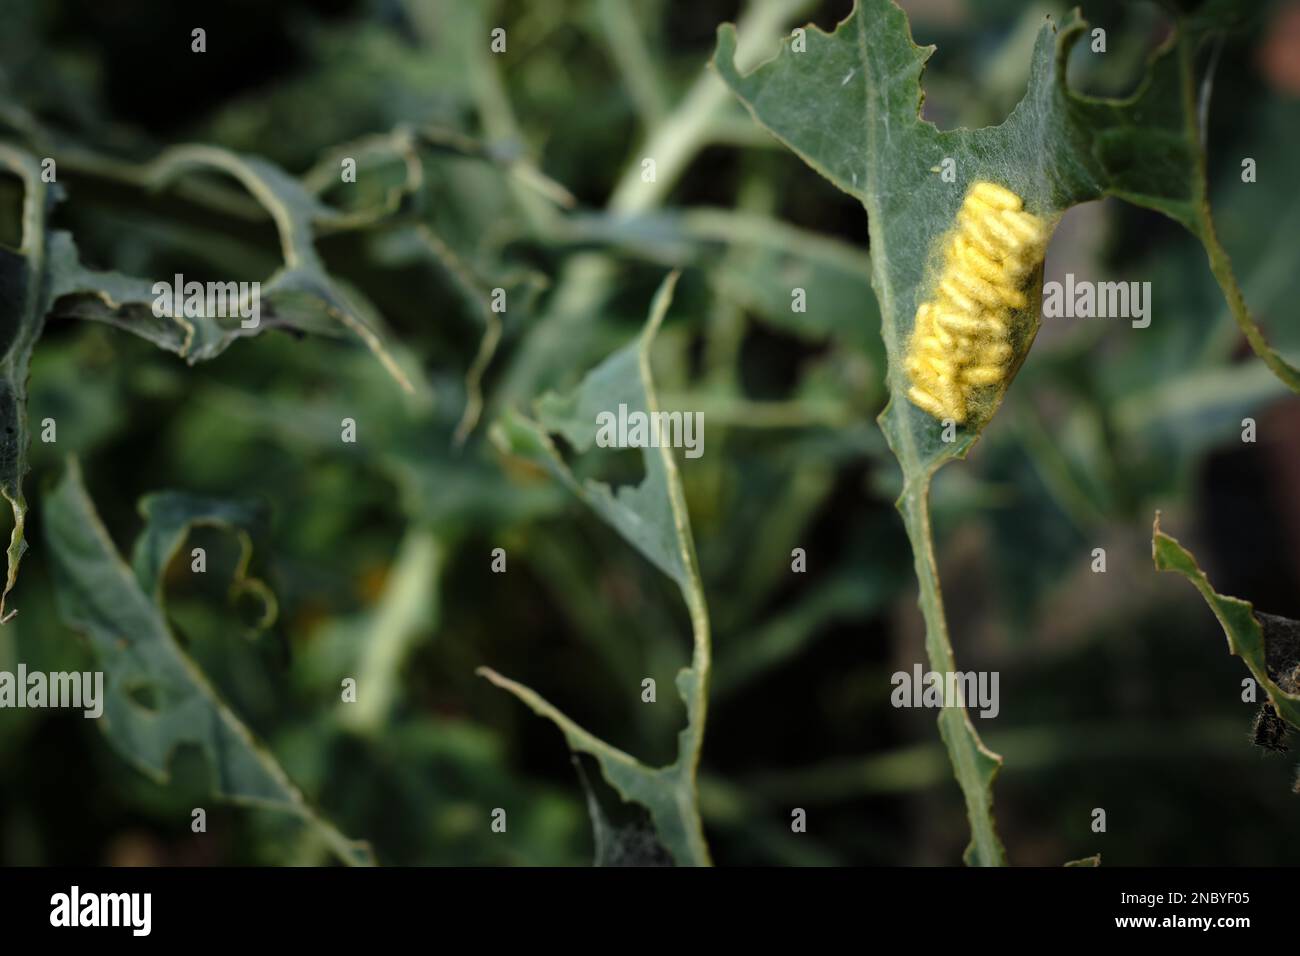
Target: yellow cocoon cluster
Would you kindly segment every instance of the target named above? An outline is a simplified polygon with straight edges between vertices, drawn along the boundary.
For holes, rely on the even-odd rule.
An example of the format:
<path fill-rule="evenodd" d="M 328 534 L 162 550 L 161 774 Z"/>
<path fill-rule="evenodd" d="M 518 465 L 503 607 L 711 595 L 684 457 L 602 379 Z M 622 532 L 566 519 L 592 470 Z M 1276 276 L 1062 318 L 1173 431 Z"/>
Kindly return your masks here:
<path fill-rule="evenodd" d="M 954 224 L 942 247 L 943 264 L 932 296 L 918 307 L 904 363 L 910 381 L 908 399 L 934 417 L 965 423 L 978 389 L 1003 385 L 1011 370 L 1014 353 L 1011 336 L 1013 313 L 1028 306 L 1025 286 L 1043 258 L 1050 230 L 1045 221 L 1023 210 L 1022 198 L 1005 188 L 983 180 L 970 186 Z"/>

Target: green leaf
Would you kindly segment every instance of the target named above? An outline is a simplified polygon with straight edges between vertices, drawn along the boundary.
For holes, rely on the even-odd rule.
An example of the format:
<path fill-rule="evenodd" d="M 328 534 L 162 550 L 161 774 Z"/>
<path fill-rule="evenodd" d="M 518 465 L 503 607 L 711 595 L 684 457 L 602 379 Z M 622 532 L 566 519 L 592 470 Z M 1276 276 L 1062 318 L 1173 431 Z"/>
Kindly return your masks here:
<path fill-rule="evenodd" d="M 1297 648 L 1289 644 L 1284 647 L 1281 630 L 1276 624 L 1295 623 L 1257 614 L 1250 602 L 1216 592 L 1193 555 L 1175 539 L 1161 531 L 1158 512 L 1153 527 L 1153 557 L 1157 570 L 1176 572 L 1186 577 L 1201 594 L 1224 630 L 1230 653 L 1242 659 L 1259 685 L 1264 689 L 1276 714 L 1296 729 L 1300 729 L 1300 689 L 1297 685 L 1295 672 L 1300 670 Z M 1289 689 L 1285 689 L 1278 684 L 1285 683 Z"/>
<path fill-rule="evenodd" d="M 50 234 L 49 245 L 52 286 L 50 314 L 56 318 L 68 318 L 104 322 L 134 334 L 191 362 L 218 354 L 241 333 L 238 319 L 156 315 L 152 306 L 156 298 L 151 281 L 114 272 L 90 270 L 82 264 L 72 235 L 64 230 Z"/>
<path fill-rule="evenodd" d="M 944 131 L 921 118 L 922 73 L 933 48 L 914 44 L 905 14 L 891 0 L 862 0 L 832 34 L 807 27 L 803 52 L 787 40 L 778 56 L 744 76 L 735 67 L 736 34 L 729 24 L 719 28 L 714 67 L 755 118 L 822 175 L 863 203 L 868 213 L 873 280 L 889 362 L 890 401 L 879 421 L 904 473 L 899 505 L 913 547 L 931 668 L 948 672 L 956 668 L 942 605 L 930 525 L 928 490 L 933 473 L 949 459 L 964 457 L 996 410 L 1035 337 L 1040 321 L 1041 266 L 1027 293 L 1031 306 L 1015 319 L 1011 372 L 947 442 L 942 422 L 909 402 L 903 361 L 916 310 L 934 282 L 937 243 L 952 227 L 969 184 L 989 180 L 1018 194 L 1027 210 L 1052 225 L 1069 206 L 1111 195 L 1164 212 L 1205 241 L 1216 275 L 1231 301 L 1235 285 L 1224 255 L 1218 259 L 1206 193 L 1196 98 L 1195 55 L 1215 22 L 1208 14 L 1181 27 L 1152 60 L 1147 77 L 1130 100 L 1110 101 L 1078 96 L 1067 87 L 1066 59 L 1087 26 L 1075 11 L 1057 28 L 1049 19 L 1037 36 L 1026 95 L 1001 125 Z M 1002 760 L 984 747 L 963 708 L 944 708 L 938 722 L 965 799 L 973 832 L 967 862 L 1000 865 L 1005 855 L 993 824 L 991 785 Z M 948 183 L 940 174 L 946 159 L 955 163 L 956 181 Z"/>
<path fill-rule="evenodd" d="M 314 246 L 316 235 L 376 223 L 385 210 L 348 214 L 327 206 L 298 181 L 268 161 L 206 146 L 173 146 L 151 163 L 136 166 L 83 150 L 62 150 L 59 160 L 72 168 L 156 190 L 167 188 L 228 215 L 270 216 L 279 233 L 284 266 L 261 284 L 259 324 L 245 329 L 240 316 L 158 316 L 154 310 L 153 280 L 90 269 L 80 262 L 75 241 L 67 232 L 52 232 L 49 239 L 50 299 L 55 316 L 105 322 L 139 336 L 193 364 L 218 357 L 237 338 L 256 335 L 270 328 L 288 328 L 326 335 L 355 334 L 406 392 L 417 391 L 406 368 L 412 363 L 388 340 L 377 311 L 356 291 L 328 274 Z M 246 194 L 194 174 L 215 171 L 234 178 L 247 190 Z"/>
<path fill-rule="evenodd" d="M 586 731 L 535 692 L 484 667 L 478 671 L 498 686 L 513 693 L 536 713 L 559 726 L 571 749 L 594 756 L 606 780 L 626 799 L 648 808 L 660 840 L 680 865 L 708 865 L 710 858 L 699 815 L 696 777 L 703 739 L 711 658 L 709 620 L 680 478 L 671 448 L 643 448 L 645 479 L 638 485 L 612 491 L 608 485 L 592 479 L 578 480 L 549 437 L 558 433 L 580 454 L 594 446 L 597 414 L 626 404 L 629 411 L 658 412 L 648 355 L 656 333 L 670 305 L 677 274 L 673 272 L 660 285 L 642 336 L 591 371 L 573 394 L 561 397 L 550 393 L 537 402 L 537 422 L 511 412 L 493 427 L 493 440 L 506 451 L 539 462 L 565 484 L 654 565 L 678 584 L 691 617 L 694 647 L 691 665 L 678 673 L 676 684 L 687 710 L 687 726 L 679 733 L 677 761 L 664 768 L 651 768 Z"/>
<path fill-rule="evenodd" d="M 197 500 L 164 495 L 146 499 L 145 514 L 160 518 L 160 528 L 147 529 L 138 548 L 135 572 L 122 561 L 87 495 L 76 460 L 71 460 L 64 476 L 43 501 L 42 513 L 60 614 L 66 623 L 87 636 L 105 674 L 102 730 L 125 759 L 155 781 L 166 783 L 173 753 L 181 745 L 197 745 L 210 765 L 214 795 L 237 804 L 266 807 L 295 815 L 317 831 L 344 863 L 357 864 L 371 861 L 368 845 L 349 840 L 310 805 L 269 751 L 237 717 L 174 637 L 156 599 L 158 576 L 188 524 L 208 520 L 223 522 L 239 516 L 229 508 L 196 506 Z"/>
<path fill-rule="evenodd" d="M 47 244 L 46 217 L 57 196 L 43 181 L 40 166 L 32 156 L 0 143 L 0 170 L 14 174 L 24 183 L 21 246 L 16 252 L 0 246 L 0 348 L 4 348 L 0 364 L 0 487 L 0 494 L 9 502 L 15 522 L 7 551 L 7 573 L 0 599 L 0 624 L 7 620 L 4 603 L 15 584 L 21 559 L 27 548 L 24 532 L 27 506 L 21 483 L 27 470 L 28 435 L 26 414 L 27 382 L 32 348 L 40 336 L 50 296 L 47 274 Z"/>
<path fill-rule="evenodd" d="M 512 316 L 525 314 L 546 280 L 538 271 L 504 264 L 497 248 L 484 255 L 485 235 L 519 218 L 517 208 L 483 202 L 482 193 L 509 194 L 503 186 L 513 183 L 564 206 L 574 199 L 523 159 L 445 129 L 401 125 L 389 132 L 335 146 L 299 181 L 265 160 L 211 147 L 173 147 L 150 164 L 132 165 L 82 149 L 62 148 L 59 161 L 83 173 L 149 189 L 168 189 L 224 215 L 254 219 L 271 217 L 280 233 L 285 266 L 263 284 L 261 323 L 247 330 L 238 317 L 155 316 L 152 282 L 118 273 L 93 271 L 80 264 L 70 235 L 58 234 L 62 279 L 54 295 L 58 316 L 103 321 L 142 337 L 194 363 L 218 356 L 237 338 L 255 335 L 268 328 L 290 328 L 328 336 L 355 332 L 406 390 L 413 391 L 411 362 L 388 341 L 379 312 L 358 291 L 327 275 L 313 245 L 317 237 L 353 230 L 367 230 L 376 263 L 393 268 L 419 257 L 444 272 L 484 330 L 480 347 L 465 376 L 466 402 L 455 440 L 461 444 L 477 422 L 483 406 L 481 381 L 503 334 L 502 320 L 491 298 L 497 287 L 507 291 Z M 338 190 L 341 159 L 355 159 L 360 179 Z M 214 169 L 235 178 L 248 192 L 196 174 Z M 425 222 L 409 224 L 414 212 L 433 222 L 452 224 L 446 237 Z M 401 218 L 408 224 L 400 230 L 377 230 Z M 330 206 L 323 198 L 337 193 L 345 208 Z"/>
<path fill-rule="evenodd" d="M 249 575 L 255 542 L 265 537 L 270 523 L 265 509 L 260 503 L 200 497 L 181 492 L 169 491 L 146 495 L 139 503 L 139 511 L 146 523 L 134 547 L 132 563 L 140 588 L 161 608 L 164 604 L 163 577 L 169 563 L 182 546 L 191 530 L 199 526 L 219 528 L 233 533 L 239 542 L 240 554 L 230 589 L 231 599 L 250 592 L 259 599 L 264 610 L 256 629 L 260 631 L 273 624 L 277 614 L 277 603 L 273 592 L 259 579 Z"/>
<path fill-rule="evenodd" d="M 235 178 L 270 213 L 279 234 L 284 266 L 268 280 L 262 294 L 274 307 L 272 316 L 283 311 L 295 325 L 318 316 L 334 320 L 358 337 L 406 392 L 416 392 L 410 378 L 395 358 L 376 324 L 377 316 L 371 315 L 329 277 L 313 243 L 318 225 L 328 226 L 344 216 L 325 204 L 299 182 L 269 161 L 208 146 L 188 145 L 169 148 L 149 166 L 148 177 L 154 187 L 161 189 L 177 178 L 199 171 L 216 171 Z"/>
<path fill-rule="evenodd" d="M 157 298 L 153 281 L 113 271 L 91 270 L 81 262 L 72 234 L 57 230 L 49 236 L 51 299 L 49 314 L 55 318 L 102 322 L 137 336 L 182 358 L 191 365 L 218 357 L 238 338 L 253 336 L 272 328 L 288 328 L 328 335 L 341 334 L 336 322 L 331 318 L 318 286 L 307 285 L 297 275 L 267 285 L 262 294 L 262 308 L 256 328 L 244 328 L 239 314 L 223 316 L 158 315 L 153 308 Z"/>

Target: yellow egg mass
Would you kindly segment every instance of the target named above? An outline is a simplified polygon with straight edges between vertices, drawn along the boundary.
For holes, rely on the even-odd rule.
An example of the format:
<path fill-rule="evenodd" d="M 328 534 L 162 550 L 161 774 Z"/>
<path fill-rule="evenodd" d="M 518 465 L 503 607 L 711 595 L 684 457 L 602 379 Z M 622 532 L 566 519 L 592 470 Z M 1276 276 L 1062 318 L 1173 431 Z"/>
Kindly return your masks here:
<path fill-rule="evenodd" d="M 962 423 L 968 419 L 977 389 L 1004 385 L 1015 353 L 1011 343 L 1013 312 L 1027 308 L 1026 286 L 1043 258 L 1050 230 L 1044 220 L 1023 210 L 1021 197 L 1003 187 L 983 181 L 974 183 L 965 196 L 954 227 L 942 243 L 943 264 L 931 297 L 918 307 L 904 363 L 909 380 L 908 399 L 934 417 Z"/>

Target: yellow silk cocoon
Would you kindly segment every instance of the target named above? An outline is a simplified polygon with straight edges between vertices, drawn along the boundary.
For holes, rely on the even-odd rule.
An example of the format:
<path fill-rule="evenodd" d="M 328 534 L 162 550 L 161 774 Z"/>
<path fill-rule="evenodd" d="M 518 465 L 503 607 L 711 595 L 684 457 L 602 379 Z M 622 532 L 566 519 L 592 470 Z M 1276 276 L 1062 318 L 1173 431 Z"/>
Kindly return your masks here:
<path fill-rule="evenodd" d="M 964 423 L 970 415 L 980 389 L 1002 385 L 1010 373 L 1015 356 L 1012 341 L 1013 314 L 1028 307 L 1025 287 L 1042 261 L 1050 229 L 1046 221 L 1023 210 L 1022 198 L 1005 188 L 982 180 L 971 185 L 959 210 L 955 225 L 942 242 L 942 263 L 932 295 L 918 307 L 904 362 L 909 381 L 908 399 L 934 417 Z"/>

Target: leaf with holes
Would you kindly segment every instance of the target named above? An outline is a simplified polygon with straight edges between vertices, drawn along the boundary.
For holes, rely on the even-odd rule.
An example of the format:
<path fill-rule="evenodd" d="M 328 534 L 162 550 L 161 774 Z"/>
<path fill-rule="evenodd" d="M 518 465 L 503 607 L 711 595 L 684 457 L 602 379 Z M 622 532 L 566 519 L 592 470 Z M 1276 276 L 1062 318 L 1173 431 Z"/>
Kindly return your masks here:
<path fill-rule="evenodd" d="M 157 782 L 166 783 L 173 752 L 182 745 L 197 745 L 210 766 L 215 795 L 236 804 L 265 807 L 293 814 L 314 828 L 344 863 L 357 864 L 371 861 L 368 845 L 347 839 L 307 801 L 270 752 L 239 719 L 174 637 L 157 600 L 159 575 L 189 526 L 204 522 L 227 524 L 247 516 L 238 506 L 218 506 L 172 495 L 146 498 L 145 513 L 160 522 L 145 531 L 137 548 L 135 571 L 120 558 L 83 485 L 78 464 L 71 460 L 64 476 L 44 499 L 42 513 L 60 614 L 66 623 L 86 636 L 105 674 L 102 727 L 111 744 L 133 765 Z"/>
<path fill-rule="evenodd" d="M 580 455 L 595 445 L 598 413 L 627 405 L 628 414 L 659 412 L 650 371 L 649 350 L 670 303 L 677 276 L 674 272 L 659 286 L 643 335 L 592 370 L 571 395 L 546 395 L 537 402 L 537 421 L 511 414 L 493 427 L 493 439 L 504 451 L 541 463 L 679 587 L 690 614 L 695 644 L 691 664 L 677 674 L 677 687 L 687 709 L 687 725 L 679 734 L 677 760 L 668 767 L 652 768 L 584 730 L 537 693 L 484 667 L 479 673 L 515 695 L 539 715 L 548 718 L 562 730 L 571 749 L 594 756 L 606 780 L 624 798 L 648 809 L 661 841 L 680 865 L 703 865 L 711 862 L 699 815 L 696 777 L 703 740 L 711 657 L 708 615 L 678 469 L 670 447 L 642 449 L 645 477 L 639 485 L 614 491 L 606 484 L 590 479 L 581 482 L 565 463 L 550 436 L 561 435 Z"/>

